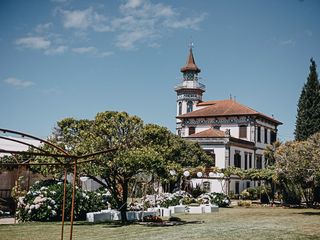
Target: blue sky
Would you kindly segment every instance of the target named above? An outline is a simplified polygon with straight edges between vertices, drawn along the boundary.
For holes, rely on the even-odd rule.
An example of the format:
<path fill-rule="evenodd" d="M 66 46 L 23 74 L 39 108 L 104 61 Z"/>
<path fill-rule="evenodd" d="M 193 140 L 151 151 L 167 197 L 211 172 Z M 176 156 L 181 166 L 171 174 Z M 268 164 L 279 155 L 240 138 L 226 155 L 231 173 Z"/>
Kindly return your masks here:
<path fill-rule="evenodd" d="M 173 89 L 181 77 L 180 68 L 185 64 L 188 53 L 188 43 L 194 41 L 194 53 L 197 64 L 202 70 L 201 74 L 202 82 L 208 87 L 203 99 L 208 100 L 228 99 L 231 93 L 239 102 L 266 114 L 273 115 L 285 124 L 279 128 L 279 135 L 282 140 L 293 139 L 297 100 L 309 71 L 309 60 L 312 56 L 320 65 L 320 14 L 320 2 L 316 0 L 266 1 L 191 1 L 187 0 L 165 1 L 138 0 L 122 1 L 93 1 L 59 0 L 46 1 L 2 0 L 0 4 L 0 127 L 23 131 L 45 138 L 51 132 L 56 122 L 66 117 L 83 118 L 93 118 L 97 112 L 109 110 L 125 111 L 140 116 L 146 123 L 156 123 L 175 130 L 175 107 L 176 95 Z"/>

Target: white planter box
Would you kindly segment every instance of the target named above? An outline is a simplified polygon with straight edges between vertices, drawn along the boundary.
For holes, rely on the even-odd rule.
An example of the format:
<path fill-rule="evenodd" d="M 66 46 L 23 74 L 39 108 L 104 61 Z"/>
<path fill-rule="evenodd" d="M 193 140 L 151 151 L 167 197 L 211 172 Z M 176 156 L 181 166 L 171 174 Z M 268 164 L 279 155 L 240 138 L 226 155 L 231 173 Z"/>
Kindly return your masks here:
<path fill-rule="evenodd" d="M 189 206 L 187 211 L 189 212 L 187 213 L 194 214 L 200 214 L 204 213 L 204 208 L 201 206 Z"/>
<path fill-rule="evenodd" d="M 175 206 L 174 207 L 174 213 L 185 213 L 186 209 L 186 206 L 184 205 L 177 205 Z"/>
<path fill-rule="evenodd" d="M 125 214 L 127 215 L 127 220 L 130 221 L 135 221 L 140 220 L 139 218 L 140 212 L 134 211 L 129 211 Z"/>
<path fill-rule="evenodd" d="M 160 212 L 160 216 L 165 217 L 171 217 L 171 210 L 167 208 L 161 208 L 159 210 Z"/>
<path fill-rule="evenodd" d="M 87 221 L 90 222 L 96 223 L 101 222 L 111 221 L 111 218 L 112 216 L 110 212 L 109 213 L 101 212 L 95 212 L 91 213 L 87 213 Z"/>
<path fill-rule="evenodd" d="M 141 218 L 139 219 L 143 219 L 143 217 L 148 216 L 157 216 L 157 212 L 155 211 L 142 211 L 141 214 Z"/>
<path fill-rule="evenodd" d="M 208 204 L 206 205 L 200 205 L 203 207 L 204 213 L 208 213 L 217 212 L 219 211 L 219 208 L 217 206 Z"/>

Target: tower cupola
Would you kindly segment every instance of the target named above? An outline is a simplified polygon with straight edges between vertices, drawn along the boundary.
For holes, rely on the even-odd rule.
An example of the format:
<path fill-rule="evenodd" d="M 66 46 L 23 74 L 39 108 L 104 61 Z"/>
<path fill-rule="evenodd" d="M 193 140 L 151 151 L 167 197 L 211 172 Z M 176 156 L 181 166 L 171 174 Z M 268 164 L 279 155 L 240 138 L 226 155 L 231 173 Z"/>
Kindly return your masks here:
<path fill-rule="evenodd" d="M 180 69 L 183 75 L 182 81 L 174 88 L 177 93 L 177 116 L 196 110 L 198 103 L 202 101 L 202 96 L 205 91 L 205 85 L 199 82 L 198 79 L 199 79 L 198 75 L 201 71 L 196 64 L 194 59 L 192 45 L 191 45 L 189 50 L 189 54 L 186 65 Z M 178 135 L 184 134 L 181 131 L 181 120 L 177 119 L 177 125 L 176 127 Z"/>

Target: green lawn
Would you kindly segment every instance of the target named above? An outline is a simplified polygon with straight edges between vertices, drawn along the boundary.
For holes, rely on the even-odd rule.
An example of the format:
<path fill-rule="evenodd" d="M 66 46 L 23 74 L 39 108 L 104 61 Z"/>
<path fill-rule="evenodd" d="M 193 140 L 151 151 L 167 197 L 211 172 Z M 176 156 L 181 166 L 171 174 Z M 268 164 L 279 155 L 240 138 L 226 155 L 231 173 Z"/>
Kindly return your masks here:
<path fill-rule="evenodd" d="M 100 240 L 110 239 L 119 240 L 124 239 L 128 240 L 141 239 L 165 239 L 169 240 L 192 239 L 199 239 L 203 240 L 214 239 L 311 239 L 320 239 L 320 210 L 306 209 L 261 208 L 231 208 L 225 209 L 221 208 L 219 213 L 196 215 L 179 214 L 178 216 L 183 220 L 190 221 L 202 221 L 202 223 L 198 223 L 167 227 L 151 227 L 134 224 L 123 226 L 111 224 L 98 224 L 92 225 L 81 222 L 76 223 L 74 227 L 74 239 L 80 240 L 81 239 Z M 25 223 L 13 225 L 0 225 L 0 239 L 5 240 L 22 239 L 26 240 L 43 239 L 47 240 L 60 239 L 60 223 Z M 69 239 L 69 225 L 66 225 L 65 239 Z"/>

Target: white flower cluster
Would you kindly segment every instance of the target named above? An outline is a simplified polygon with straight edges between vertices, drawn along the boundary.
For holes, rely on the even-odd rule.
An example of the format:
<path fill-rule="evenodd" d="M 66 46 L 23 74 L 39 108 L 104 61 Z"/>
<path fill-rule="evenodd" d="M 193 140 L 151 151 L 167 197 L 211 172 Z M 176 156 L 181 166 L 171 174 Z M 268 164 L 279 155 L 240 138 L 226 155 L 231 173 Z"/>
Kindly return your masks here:
<path fill-rule="evenodd" d="M 153 207 L 160 205 L 164 202 L 166 201 L 170 201 L 175 199 L 178 198 L 180 199 L 179 203 L 181 203 L 183 198 L 187 197 L 191 197 L 192 196 L 188 193 L 184 191 L 176 191 L 178 192 L 170 193 L 162 193 L 158 195 L 146 195 L 143 200 L 146 203 Z"/>
<path fill-rule="evenodd" d="M 41 187 L 40 190 L 32 191 L 28 191 L 27 195 L 35 197 L 32 202 L 33 203 L 26 203 L 26 197 L 19 197 L 18 202 L 18 208 L 24 208 L 24 209 L 28 214 L 32 214 L 32 213 L 36 214 L 40 209 L 40 208 L 44 209 L 45 208 L 50 211 L 51 209 L 51 216 L 56 216 L 58 207 L 56 204 L 55 200 L 49 197 L 46 197 L 48 188 L 46 187 Z M 51 194 L 56 194 L 56 192 L 52 190 Z"/>
<path fill-rule="evenodd" d="M 89 196 L 85 193 L 83 191 L 82 196 L 83 197 L 86 199 L 89 199 Z"/>

